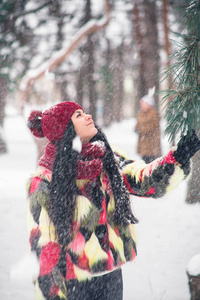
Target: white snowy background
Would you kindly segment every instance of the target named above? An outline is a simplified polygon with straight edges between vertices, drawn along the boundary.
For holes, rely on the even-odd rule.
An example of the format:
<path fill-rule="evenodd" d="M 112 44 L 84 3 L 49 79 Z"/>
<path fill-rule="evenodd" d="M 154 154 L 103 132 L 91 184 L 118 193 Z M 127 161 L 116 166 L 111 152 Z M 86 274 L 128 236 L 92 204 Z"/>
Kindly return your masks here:
<path fill-rule="evenodd" d="M 185 197 L 187 185 L 184 181 L 177 189 L 160 199 L 149 199 L 133 197 L 132 202 L 135 213 L 140 222 L 136 227 L 138 234 L 138 255 L 135 261 L 123 267 L 124 289 L 124 300 L 189 300 L 190 298 L 186 269 L 191 258 L 200 253 L 200 204 L 189 205 L 185 203 Z M 24 265 L 29 251 L 28 236 L 26 226 L 26 210 L 27 206 L 25 184 L 28 177 L 36 170 L 36 149 L 31 135 L 26 126 L 25 119 L 13 108 L 7 105 L 5 123 L 5 138 L 8 143 L 8 154 L 0 155 L 0 237 L 1 241 L 0 250 L 0 300 L 34 300 L 34 292 L 29 273 L 29 265 Z M 139 159 L 136 153 L 137 135 L 133 131 L 135 120 L 133 118 L 113 125 L 105 131 L 111 144 L 125 150 L 130 158 Z M 162 138 L 162 152 L 166 154 L 169 148 L 166 138 Z M 11 277 L 11 270 L 17 270 L 17 275 Z"/>

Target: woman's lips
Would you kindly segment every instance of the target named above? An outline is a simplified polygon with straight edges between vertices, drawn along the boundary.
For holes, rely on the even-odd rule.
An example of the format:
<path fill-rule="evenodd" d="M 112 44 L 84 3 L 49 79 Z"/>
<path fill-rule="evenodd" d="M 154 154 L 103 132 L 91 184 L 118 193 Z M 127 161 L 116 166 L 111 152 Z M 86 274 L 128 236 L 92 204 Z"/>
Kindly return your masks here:
<path fill-rule="evenodd" d="M 93 121 L 89 123 L 85 126 L 87 126 L 94 125 Z"/>

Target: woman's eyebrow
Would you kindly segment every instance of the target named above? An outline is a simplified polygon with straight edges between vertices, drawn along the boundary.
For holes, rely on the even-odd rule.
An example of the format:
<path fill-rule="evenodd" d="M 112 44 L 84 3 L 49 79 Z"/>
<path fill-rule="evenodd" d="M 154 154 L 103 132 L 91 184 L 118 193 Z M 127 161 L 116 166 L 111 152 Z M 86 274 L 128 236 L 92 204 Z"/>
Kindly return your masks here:
<path fill-rule="evenodd" d="M 75 113 L 84 113 L 84 111 L 82 110 L 76 110 Z"/>

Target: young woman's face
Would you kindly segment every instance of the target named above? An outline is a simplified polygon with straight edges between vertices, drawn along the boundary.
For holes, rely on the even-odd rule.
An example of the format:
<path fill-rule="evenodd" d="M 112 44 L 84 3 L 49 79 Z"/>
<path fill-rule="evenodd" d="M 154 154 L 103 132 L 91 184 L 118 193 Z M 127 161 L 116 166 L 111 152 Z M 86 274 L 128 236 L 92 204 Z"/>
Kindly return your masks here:
<path fill-rule="evenodd" d="M 82 143 L 86 143 L 90 141 L 97 133 L 98 132 L 95 126 L 91 115 L 85 113 L 83 110 L 79 109 L 77 110 L 76 110 L 72 116 L 71 120 L 72 120 L 76 133 L 80 138 L 82 142 Z"/>

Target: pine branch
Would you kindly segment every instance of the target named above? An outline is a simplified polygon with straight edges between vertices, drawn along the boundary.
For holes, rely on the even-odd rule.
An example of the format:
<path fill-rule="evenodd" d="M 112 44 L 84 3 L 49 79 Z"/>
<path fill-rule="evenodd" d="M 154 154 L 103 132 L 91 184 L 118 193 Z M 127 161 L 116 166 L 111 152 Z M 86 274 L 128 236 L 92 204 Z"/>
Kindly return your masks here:
<path fill-rule="evenodd" d="M 165 133 L 169 136 L 169 140 L 172 141 L 177 133 L 185 134 L 193 129 L 197 129 L 200 123 L 200 80 L 200 1 L 196 1 L 185 1 L 184 5 L 181 6 L 183 16 L 181 21 L 185 25 L 186 33 L 176 33 L 177 38 L 181 39 L 181 41 L 174 41 L 174 44 L 177 49 L 170 58 L 173 62 L 171 66 L 167 69 L 165 69 L 161 75 L 163 81 L 170 75 L 173 79 L 170 90 L 160 91 L 165 95 L 161 98 L 166 107 L 166 112 L 167 126 Z"/>

